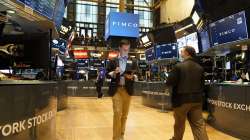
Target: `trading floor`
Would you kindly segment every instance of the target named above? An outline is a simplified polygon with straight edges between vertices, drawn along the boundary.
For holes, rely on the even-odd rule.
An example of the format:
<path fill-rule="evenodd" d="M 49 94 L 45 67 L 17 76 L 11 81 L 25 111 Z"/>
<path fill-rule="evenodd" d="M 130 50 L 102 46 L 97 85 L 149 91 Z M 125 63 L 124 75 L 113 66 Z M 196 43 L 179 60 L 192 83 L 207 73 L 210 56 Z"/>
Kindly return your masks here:
<path fill-rule="evenodd" d="M 112 102 L 110 98 L 99 99 L 91 97 L 90 98 L 84 97 L 70 97 L 68 109 L 58 112 L 57 117 L 57 140 L 112 140 L 112 122 L 113 118 L 112 107 Z M 172 116 L 172 112 L 165 113 L 161 113 L 159 110 L 143 106 L 141 102 L 141 97 L 133 97 L 130 113 L 128 118 L 127 129 L 125 137 L 126 140 L 166 140 L 170 139 L 173 134 L 173 128 L 172 128 L 174 121 Z M 227 135 L 212 128 L 207 125 L 207 130 L 210 140 L 237 140 L 237 139 Z M 184 140 L 193 140 L 192 133 L 187 121 L 187 125 L 184 137 Z"/>

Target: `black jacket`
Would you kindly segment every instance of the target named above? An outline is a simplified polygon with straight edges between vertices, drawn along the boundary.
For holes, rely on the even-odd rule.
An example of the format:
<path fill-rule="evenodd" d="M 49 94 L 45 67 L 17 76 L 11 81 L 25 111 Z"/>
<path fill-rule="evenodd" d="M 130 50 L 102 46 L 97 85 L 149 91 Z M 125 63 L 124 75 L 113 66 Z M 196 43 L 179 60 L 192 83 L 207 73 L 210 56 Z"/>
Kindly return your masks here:
<path fill-rule="evenodd" d="M 190 58 L 181 63 L 177 64 L 169 76 L 166 83 L 168 86 L 172 86 L 173 90 L 172 98 L 173 106 L 173 107 L 177 107 L 180 106 L 185 103 L 201 103 L 202 101 L 204 86 L 204 70 L 194 59 Z"/>
<path fill-rule="evenodd" d="M 116 58 L 112 60 L 111 60 L 108 65 L 107 68 L 107 78 L 110 79 L 111 79 L 111 81 L 109 85 L 109 89 L 108 93 L 110 96 L 114 96 L 116 92 L 120 82 L 120 74 L 117 74 L 114 78 L 109 75 L 110 72 L 115 71 L 116 67 L 119 67 L 119 60 L 120 59 Z M 132 74 L 136 72 L 137 70 L 137 63 L 133 61 L 131 62 L 133 63 L 127 63 L 125 72 L 123 73 L 126 74 Z M 125 79 L 125 88 L 127 91 L 129 95 L 133 95 L 134 89 L 134 80 Z"/>

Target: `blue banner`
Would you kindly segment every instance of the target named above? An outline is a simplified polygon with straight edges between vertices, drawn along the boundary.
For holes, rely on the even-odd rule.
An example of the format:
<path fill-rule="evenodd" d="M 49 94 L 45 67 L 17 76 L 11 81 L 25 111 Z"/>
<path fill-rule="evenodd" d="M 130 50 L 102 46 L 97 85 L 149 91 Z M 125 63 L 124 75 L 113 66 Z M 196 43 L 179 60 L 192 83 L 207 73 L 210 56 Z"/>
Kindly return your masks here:
<path fill-rule="evenodd" d="M 155 46 L 155 55 L 156 59 L 160 60 L 161 59 L 166 59 L 177 58 L 178 54 L 177 44 L 173 43 L 175 44 L 167 44 L 159 45 Z"/>
<path fill-rule="evenodd" d="M 222 44 L 236 41 L 241 40 L 248 39 L 248 33 L 246 19 L 245 12 L 243 11 L 238 13 L 222 19 L 210 24 L 209 26 L 210 30 L 211 41 L 211 45 L 214 46 Z"/>
<path fill-rule="evenodd" d="M 130 37 L 139 38 L 139 15 L 135 14 L 127 13 L 111 12 L 107 18 L 106 20 L 105 27 L 105 38 L 106 40 L 111 36 Z"/>

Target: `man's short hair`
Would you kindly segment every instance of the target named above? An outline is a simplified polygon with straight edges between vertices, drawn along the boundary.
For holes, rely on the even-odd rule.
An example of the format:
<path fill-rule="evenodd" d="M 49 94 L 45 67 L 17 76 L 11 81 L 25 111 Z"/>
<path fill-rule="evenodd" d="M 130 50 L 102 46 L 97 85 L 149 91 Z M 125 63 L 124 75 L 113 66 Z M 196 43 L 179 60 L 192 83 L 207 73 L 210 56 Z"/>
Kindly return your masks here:
<path fill-rule="evenodd" d="M 124 45 L 130 45 L 130 41 L 126 39 L 122 39 L 119 43 L 119 47 L 122 47 Z"/>
<path fill-rule="evenodd" d="M 190 46 L 185 46 L 184 48 L 187 53 L 192 57 L 195 57 L 196 56 L 196 52 L 194 48 Z"/>

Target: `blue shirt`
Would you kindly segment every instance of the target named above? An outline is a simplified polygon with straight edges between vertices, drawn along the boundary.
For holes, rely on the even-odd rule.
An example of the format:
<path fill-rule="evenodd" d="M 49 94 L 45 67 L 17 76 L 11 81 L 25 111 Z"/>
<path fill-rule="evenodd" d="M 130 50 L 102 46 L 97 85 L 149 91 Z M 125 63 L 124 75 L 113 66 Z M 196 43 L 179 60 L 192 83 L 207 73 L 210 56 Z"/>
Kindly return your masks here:
<path fill-rule="evenodd" d="M 106 74 L 106 70 L 105 69 L 101 69 L 99 72 L 99 76 L 98 79 L 104 79 Z"/>
<path fill-rule="evenodd" d="M 124 73 L 126 70 L 126 68 L 128 56 L 122 56 L 124 57 L 119 57 L 119 62 L 120 72 L 121 70 L 120 75 L 124 74 Z M 125 80 L 124 76 L 121 76 L 120 79 L 120 85 L 124 86 L 125 84 Z"/>

